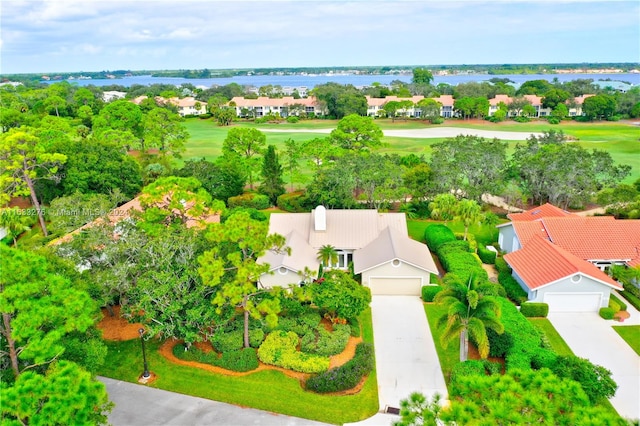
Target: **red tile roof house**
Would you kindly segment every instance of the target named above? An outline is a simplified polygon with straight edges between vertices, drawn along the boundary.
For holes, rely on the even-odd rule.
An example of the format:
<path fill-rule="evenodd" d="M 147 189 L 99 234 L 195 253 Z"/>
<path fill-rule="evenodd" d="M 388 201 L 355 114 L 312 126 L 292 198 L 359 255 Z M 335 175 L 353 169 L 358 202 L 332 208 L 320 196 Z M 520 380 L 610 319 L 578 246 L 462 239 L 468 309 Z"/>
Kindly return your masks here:
<path fill-rule="evenodd" d="M 549 204 L 520 213 L 507 215 L 513 221 L 498 226 L 500 246 L 507 254 L 503 257 L 512 269 L 513 276 L 527 293 L 529 301 L 549 303 L 550 312 L 590 312 L 608 306 L 611 289 L 622 290 L 622 286 L 606 274 L 605 270 L 612 265 L 623 265 L 632 266 L 640 262 L 640 220 L 617 220 L 612 217 L 583 217 L 572 214 Z"/>

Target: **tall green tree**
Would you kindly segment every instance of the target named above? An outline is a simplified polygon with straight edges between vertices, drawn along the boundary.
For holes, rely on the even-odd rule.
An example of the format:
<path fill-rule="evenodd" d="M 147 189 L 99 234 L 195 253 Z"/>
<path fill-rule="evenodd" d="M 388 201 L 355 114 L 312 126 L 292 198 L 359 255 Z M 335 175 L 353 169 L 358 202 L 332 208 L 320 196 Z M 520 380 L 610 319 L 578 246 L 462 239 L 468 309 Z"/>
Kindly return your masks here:
<path fill-rule="evenodd" d="M 294 184 L 299 178 L 299 174 L 300 166 L 299 162 L 303 154 L 303 145 L 290 138 L 285 140 L 285 167 L 289 173 L 290 183 L 290 190 L 293 191 L 294 189 Z"/>
<path fill-rule="evenodd" d="M 615 114 L 617 107 L 616 99 L 612 95 L 604 94 L 601 94 L 589 97 L 584 100 L 582 108 L 583 114 L 591 120 L 598 120 L 607 119 L 611 117 Z"/>
<path fill-rule="evenodd" d="M 371 117 L 365 117 L 355 114 L 351 114 L 341 119 L 338 123 L 337 128 L 331 132 L 330 138 L 334 144 L 345 150 L 359 152 L 372 150 L 381 146 L 381 140 L 383 133 L 379 126 L 375 123 Z"/>
<path fill-rule="evenodd" d="M 177 114 L 170 111 L 164 108 L 154 108 L 145 115 L 142 122 L 143 128 L 143 136 L 140 143 L 142 152 L 146 152 L 150 147 L 158 147 L 162 156 L 171 156 L 179 158 L 184 149 L 184 144 L 188 140 L 189 134 L 183 123 L 184 119 Z"/>
<path fill-rule="evenodd" d="M 491 329 L 501 335 L 504 331 L 504 327 L 499 320 L 500 314 L 500 307 L 494 296 L 487 295 L 485 286 L 476 284 L 472 276 L 466 284 L 454 275 L 448 275 L 445 281 L 443 290 L 436 295 L 433 301 L 446 307 L 446 313 L 437 320 L 437 328 L 444 328 L 441 338 L 442 344 L 446 347 L 452 340 L 459 339 L 460 343 L 460 362 L 466 361 L 468 357 L 468 348 L 469 336 L 473 337 L 478 346 L 478 350 L 482 358 L 486 358 L 489 353 L 489 342 L 486 330 Z"/>
<path fill-rule="evenodd" d="M 75 288 L 69 280 L 55 272 L 43 257 L 0 244 L 0 262 L 2 273 L 0 277 L 0 310 L 2 317 L 0 332 L 6 344 L 10 366 L 16 379 L 25 370 L 48 364 L 60 356 L 64 350 L 62 341 L 67 333 L 77 330 L 84 331 L 94 324 L 98 314 L 97 307 L 86 292 Z"/>
<path fill-rule="evenodd" d="M 412 83 L 417 84 L 430 84 L 433 80 L 433 76 L 430 70 L 423 68 L 414 68 L 413 71 Z"/>
<path fill-rule="evenodd" d="M 203 188 L 207 190 L 214 199 L 225 201 L 230 197 L 242 194 L 246 181 L 246 177 L 243 172 L 242 168 L 237 162 L 225 161 L 225 157 L 220 157 L 214 162 L 207 161 L 203 158 L 198 160 L 193 159 L 187 160 L 182 168 L 174 171 L 174 175 L 182 177 L 194 177 L 202 183 Z"/>
<path fill-rule="evenodd" d="M 223 143 L 222 151 L 224 155 L 238 156 L 243 162 L 251 189 L 253 189 L 253 177 L 259 166 L 258 156 L 263 153 L 266 142 L 266 138 L 265 134 L 254 128 L 240 127 L 235 127 L 230 129 Z"/>
<path fill-rule="evenodd" d="M 271 204 L 275 205 L 279 196 L 285 193 L 284 182 L 282 178 L 283 171 L 274 145 L 269 145 L 263 157 L 262 172 L 262 181 L 259 188 L 260 193 L 268 196 Z"/>
<path fill-rule="evenodd" d="M 506 152 L 507 144 L 497 139 L 490 140 L 475 136 L 466 136 L 460 135 L 432 145 L 433 150 L 430 165 L 433 172 L 437 191 L 443 193 L 461 191 L 468 198 L 480 201 L 483 193 L 498 193 L 501 189 L 506 169 Z"/>
<path fill-rule="evenodd" d="M 99 134 L 104 131 L 112 129 L 115 130 L 129 131 L 137 137 L 141 137 L 143 128 L 142 125 L 143 117 L 143 113 L 139 106 L 127 100 L 117 100 L 108 104 L 100 110 L 99 114 L 94 118 L 93 127 L 95 132 Z"/>
<path fill-rule="evenodd" d="M 445 226 L 448 220 L 453 220 L 457 210 L 458 202 L 457 198 L 452 193 L 444 193 L 436 196 L 429 205 L 431 219 L 442 220 L 443 219 Z"/>
<path fill-rule="evenodd" d="M 347 320 L 357 318 L 369 305 L 371 301 L 371 294 L 369 288 L 361 285 L 357 282 L 346 272 L 338 270 L 332 270 L 326 272 L 323 277 L 325 281 L 311 284 L 312 302 L 322 310 L 326 311 L 329 318 L 333 323 L 343 320 Z"/>
<path fill-rule="evenodd" d="M 249 317 L 260 318 L 265 315 L 266 322 L 274 327 L 277 322 L 277 315 L 280 310 L 279 300 L 266 298 L 255 304 L 252 297 L 265 290 L 259 290 L 256 285 L 261 275 L 268 272 L 271 267 L 267 264 L 257 263 L 257 259 L 269 250 L 280 252 L 291 252 L 285 245 L 285 238 L 277 234 L 268 234 L 268 223 L 252 219 L 249 212 L 239 211 L 232 215 L 223 223 L 212 223 L 206 237 L 214 246 L 199 257 L 199 272 L 204 284 L 217 288 L 213 303 L 219 314 L 226 307 L 240 307 L 244 315 L 244 346 L 249 348 Z"/>
<path fill-rule="evenodd" d="M 482 210 L 479 204 L 475 200 L 471 200 L 463 199 L 458 202 L 456 209 L 455 218 L 463 223 L 465 231 L 464 232 L 464 239 L 466 242 L 469 226 L 477 224 L 481 222 L 483 218 Z"/>
<path fill-rule="evenodd" d="M 92 378 L 90 373 L 84 370 L 75 363 L 67 361 L 60 361 L 51 365 L 45 375 L 32 371 L 25 372 L 10 386 L 3 384 L 0 388 L 0 398 L 3 402 L 0 406 L 0 413 L 4 424 L 27 425 L 67 425 L 71 424 L 102 425 L 108 424 L 107 414 L 111 411 L 113 404 L 109 402 L 105 385 L 101 382 Z"/>
<path fill-rule="evenodd" d="M 46 152 L 44 148 L 39 142 L 38 138 L 32 134 L 26 128 L 13 129 L 0 136 L 0 187 L 2 191 L 0 195 L 0 204 L 5 205 L 9 202 L 11 196 L 29 196 L 36 210 L 41 228 L 45 236 L 49 235 L 39 199 L 36 192 L 35 181 L 39 179 L 50 179 L 55 178 L 59 167 L 68 160 L 64 154 Z"/>

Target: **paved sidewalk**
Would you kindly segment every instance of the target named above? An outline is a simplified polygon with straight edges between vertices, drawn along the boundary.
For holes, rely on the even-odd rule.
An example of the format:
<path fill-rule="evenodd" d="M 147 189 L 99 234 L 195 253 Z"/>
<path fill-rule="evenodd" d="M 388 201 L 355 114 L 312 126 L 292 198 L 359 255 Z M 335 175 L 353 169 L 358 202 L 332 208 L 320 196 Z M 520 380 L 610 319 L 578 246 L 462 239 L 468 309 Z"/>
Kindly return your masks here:
<path fill-rule="evenodd" d="M 109 416 L 109 423 L 115 426 L 153 426 L 160 425 L 183 426 L 242 426 L 246 425 L 275 426 L 325 426 L 326 424 L 309 420 L 247 408 L 201 398 L 194 397 L 107 378 L 98 377 L 106 386 L 111 401 L 115 402 L 115 407 Z"/>
<path fill-rule="evenodd" d="M 448 394 L 435 347 L 421 299 L 416 296 L 373 296 L 371 305 L 372 309 L 376 362 L 380 405 L 381 411 L 388 407 L 399 407 L 400 400 L 405 399 L 413 392 L 421 392 L 429 398 L 438 391 L 446 400 Z"/>
<path fill-rule="evenodd" d="M 640 419 L 640 358 L 633 350 L 617 333 L 611 326 L 624 325 L 640 325 L 640 313 L 628 303 L 628 310 L 632 316 L 622 323 L 604 320 L 596 313 L 549 313 L 548 318 L 562 337 L 577 356 L 588 359 L 595 364 L 601 365 L 610 370 L 613 378 L 619 386 L 615 396 L 610 401 L 621 416 L 632 419 Z"/>

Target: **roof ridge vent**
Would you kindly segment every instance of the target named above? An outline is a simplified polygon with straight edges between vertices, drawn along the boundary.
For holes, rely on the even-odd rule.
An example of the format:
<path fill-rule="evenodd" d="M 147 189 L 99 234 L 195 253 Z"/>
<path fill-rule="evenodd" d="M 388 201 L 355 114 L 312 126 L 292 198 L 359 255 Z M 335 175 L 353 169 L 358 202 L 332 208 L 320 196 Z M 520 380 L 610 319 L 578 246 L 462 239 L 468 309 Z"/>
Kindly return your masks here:
<path fill-rule="evenodd" d="M 314 230 L 317 232 L 322 232 L 326 231 L 327 227 L 326 220 L 326 208 L 321 205 L 314 208 Z"/>

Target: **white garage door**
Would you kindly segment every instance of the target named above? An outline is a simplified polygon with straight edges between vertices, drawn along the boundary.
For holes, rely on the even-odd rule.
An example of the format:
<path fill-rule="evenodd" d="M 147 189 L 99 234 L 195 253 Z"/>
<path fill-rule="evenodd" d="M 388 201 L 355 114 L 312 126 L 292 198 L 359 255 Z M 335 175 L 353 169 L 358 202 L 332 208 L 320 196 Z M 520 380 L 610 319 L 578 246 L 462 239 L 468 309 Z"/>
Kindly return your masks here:
<path fill-rule="evenodd" d="M 544 297 L 544 302 L 548 304 L 550 312 L 597 312 L 601 306 L 601 302 L 603 295 L 602 293 L 546 293 Z"/>
<path fill-rule="evenodd" d="M 369 286 L 373 295 L 413 295 L 420 296 L 421 292 L 422 282 L 421 278 L 372 278 L 369 279 Z"/>

